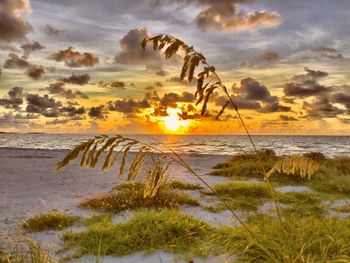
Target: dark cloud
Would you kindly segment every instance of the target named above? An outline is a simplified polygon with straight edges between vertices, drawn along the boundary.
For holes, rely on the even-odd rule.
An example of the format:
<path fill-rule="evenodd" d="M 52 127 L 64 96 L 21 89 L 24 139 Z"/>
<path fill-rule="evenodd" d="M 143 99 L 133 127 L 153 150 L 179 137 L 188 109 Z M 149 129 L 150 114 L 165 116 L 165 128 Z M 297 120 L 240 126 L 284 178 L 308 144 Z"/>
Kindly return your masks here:
<path fill-rule="evenodd" d="M 280 120 L 285 121 L 298 121 L 298 119 L 294 117 L 286 115 L 280 115 L 279 118 Z"/>
<path fill-rule="evenodd" d="M 29 66 L 29 62 L 27 61 L 27 57 L 24 56 L 20 57 L 17 54 L 13 53 L 9 53 L 8 57 L 5 61 L 4 66 L 4 68 L 25 68 Z"/>
<path fill-rule="evenodd" d="M 67 83 L 75 84 L 79 85 L 83 85 L 87 84 L 90 80 L 91 78 L 89 74 L 80 74 L 82 75 L 77 74 L 73 74 L 69 77 L 65 78 L 61 78 L 60 81 Z"/>
<path fill-rule="evenodd" d="M 29 56 L 29 55 L 31 52 L 44 49 L 45 47 L 38 42 L 39 41 L 35 41 L 31 43 L 30 42 L 24 43 L 26 44 L 21 45 L 22 50 L 23 49 L 25 56 Z"/>
<path fill-rule="evenodd" d="M 59 115 L 59 107 L 63 105 L 62 104 L 61 102 L 57 101 L 53 98 L 51 98 L 47 95 L 41 96 L 37 94 L 27 94 L 26 98 L 27 102 L 26 112 L 33 113 L 38 113 L 46 117 L 58 117 Z"/>
<path fill-rule="evenodd" d="M 252 78 L 248 77 L 249 78 L 242 79 L 239 88 L 232 87 L 235 94 L 230 96 L 238 108 L 239 109 L 246 109 L 255 110 L 262 113 L 281 112 L 286 112 L 291 111 L 291 107 L 284 106 L 279 103 L 279 98 L 276 96 L 272 96 L 270 92 L 267 87 L 263 85 L 258 81 Z M 227 96 L 218 96 L 216 104 L 223 107 L 227 102 Z M 233 109 L 233 107 L 230 103 L 228 106 L 229 109 Z"/>
<path fill-rule="evenodd" d="M 76 98 L 88 99 L 89 97 L 85 94 L 79 91 L 72 91 L 74 90 L 64 88 L 65 83 L 61 82 L 57 82 L 49 85 L 49 87 L 47 87 L 43 90 L 47 90 L 50 94 L 56 94 L 61 96 L 67 99 L 78 99 Z"/>
<path fill-rule="evenodd" d="M 92 67 L 97 64 L 99 64 L 99 58 L 94 54 L 89 52 L 79 53 L 81 52 L 75 50 L 73 47 L 70 47 L 65 50 L 61 50 L 56 53 L 52 54 L 52 58 L 60 63 L 61 61 L 65 62 L 65 65 L 72 68 L 79 67 Z"/>
<path fill-rule="evenodd" d="M 17 87 L 13 87 L 15 88 L 10 89 L 7 94 L 7 97 L 0 99 L 0 106 L 4 107 L 8 109 L 12 109 L 19 110 L 20 106 L 23 104 L 23 100 L 24 96 L 23 88 Z"/>
<path fill-rule="evenodd" d="M 110 83 L 110 86 L 113 88 L 121 89 L 125 89 L 125 83 L 120 81 L 114 81 Z"/>
<path fill-rule="evenodd" d="M 144 52 L 141 47 L 141 43 L 143 39 L 150 36 L 150 34 L 147 28 L 142 28 L 140 29 L 133 29 L 128 32 L 120 41 L 120 51 L 115 57 L 115 62 L 120 64 L 141 65 L 145 65 L 147 69 L 154 69 L 158 72 L 162 72 L 161 66 L 162 68 L 163 60 L 162 56 L 158 51 L 154 51 L 152 47 L 148 46 Z M 171 61 L 175 60 L 172 57 Z"/>
<path fill-rule="evenodd" d="M 58 29 L 49 25 L 46 25 L 44 29 L 44 33 L 48 36 L 53 37 L 65 35 L 67 34 L 65 30 Z"/>
<path fill-rule="evenodd" d="M 129 99 L 125 99 L 123 100 L 117 100 L 113 102 L 111 101 L 107 104 L 109 105 L 108 109 L 111 111 L 115 111 L 125 113 L 140 113 L 143 109 L 150 108 L 151 106 L 146 99 L 140 100 Z"/>
<path fill-rule="evenodd" d="M 338 117 L 336 116 L 344 113 L 344 111 L 336 107 L 331 103 L 330 99 L 326 96 L 319 96 L 314 99 L 311 103 L 304 101 L 302 107 L 304 111 L 305 109 L 306 115 L 306 117 L 314 119 L 329 118 L 331 118 Z"/>
<path fill-rule="evenodd" d="M 84 115 L 86 113 L 86 109 L 83 107 L 78 108 L 73 106 L 68 106 L 60 108 L 60 112 L 63 113 L 69 117 L 73 117 L 79 115 Z"/>
<path fill-rule="evenodd" d="M 266 53 L 262 53 L 259 57 L 259 60 L 265 62 L 274 62 L 278 60 L 279 59 L 279 55 L 275 52 L 264 52 Z"/>
<path fill-rule="evenodd" d="M 49 125 L 56 125 L 65 124 L 69 122 L 69 119 L 55 119 L 51 121 L 48 121 L 44 124 Z"/>
<path fill-rule="evenodd" d="M 161 69 L 161 70 L 156 71 L 155 74 L 159 76 L 162 76 L 163 77 L 168 75 L 169 73 L 166 71 Z"/>
<path fill-rule="evenodd" d="M 0 0 L 0 42 L 5 42 L 20 41 L 26 38 L 26 36 L 32 29 L 32 27 L 25 18 L 23 14 L 30 12 L 30 7 L 29 0 Z"/>
<path fill-rule="evenodd" d="M 103 105 L 101 105 L 97 107 L 91 107 L 88 113 L 88 114 L 91 118 L 98 119 L 104 119 L 107 117 L 104 114 L 106 113 L 105 106 Z"/>
<path fill-rule="evenodd" d="M 163 86 L 162 82 L 158 81 L 156 82 L 155 82 L 154 86 L 157 87 L 162 88 L 160 87 L 164 87 Z"/>
<path fill-rule="evenodd" d="M 336 93 L 332 95 L 331 100 L 334 103 L 338 103 L 343 105 L 348 110 L 348 114 L 350 114 L 350 95 L 349 95 L 342 93 Z"/>
<path fill-rule="evenodd" d="M 170 107 L 175 108 L 177 107 L 177 103 L 179 102 L 190 103 L 194 102 L 194 96 L 193 94 L 188 92 L 184 92 L 180 94 L 171 92 L 172 93 L 167 93 L 162 96 L 159 101 L 162 106 Z"/>
<path fill-rule="evenodd" d="M 33 65 L 29 67 L 26 72 L 28 76 L 34 80 L 38 80 L 39 79 L 45 74 L 45 71 L 43 67 L 41 66 L 37 66 Z"/>
<path fill-rule="evenodd" d="M 299 75 L 295 75 L 292 82 L 286 83 L 283 90 L 286 96 L 301 97 L 315 96 L 327 93 L 333 90 L 331 87 L 327 87 L 318 83 L 318 79 L 328 76 L 327 72 L 312 70 L 308 68 L 305 68 L 306 74 Z"/>
<path fill-rule="evenodd" d="M 188 104 L 188 105 L 185 106 L 185 104 L 181 109 L 181 113 L 178 113 L 178 116 L 183 120 L 190 120 L 202 118 L 201 114 L 197 110 L 192 104 Z"/>

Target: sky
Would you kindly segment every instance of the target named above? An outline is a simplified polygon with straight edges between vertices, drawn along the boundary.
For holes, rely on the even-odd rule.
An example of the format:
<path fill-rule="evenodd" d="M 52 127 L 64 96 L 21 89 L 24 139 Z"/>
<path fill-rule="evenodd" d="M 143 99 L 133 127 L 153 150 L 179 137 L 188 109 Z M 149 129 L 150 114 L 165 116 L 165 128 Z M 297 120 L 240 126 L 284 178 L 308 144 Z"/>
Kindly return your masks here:
<path fill-rule="evenodd" d="M 244 130 L 233 107 L 228 106 L 217 121 L 216 116 L 227 100 L 224 93 L 216 91 L 212 94 L 205 112 L 201 117 L 201 105 L 195 105 L 196 84 L 179 78 L 184 57 L 181 52 L 166 61 L 161 50 L 154 51 L 150 44 L 144 52 L 141 47 L 142 39 L 158 34 L 168 34 L 180 39 L 205 56 L 208 63 L 215 68 L 237 106 L 251 134 L 346 135 L 350 135 L 350 39 L 349 0 L 255 0 L 93 0 L 0 0 L 0 131 L 5 132 L 161 134 L 175 133 L 182 134 L 243 134 Z"/>

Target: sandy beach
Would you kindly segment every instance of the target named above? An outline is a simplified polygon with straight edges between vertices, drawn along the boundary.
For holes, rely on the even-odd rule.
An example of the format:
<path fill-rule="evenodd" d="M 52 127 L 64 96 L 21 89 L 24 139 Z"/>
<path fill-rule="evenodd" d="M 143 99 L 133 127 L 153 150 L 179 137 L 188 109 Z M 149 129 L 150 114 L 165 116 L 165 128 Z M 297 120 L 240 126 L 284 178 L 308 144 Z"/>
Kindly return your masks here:
<path fill-rule="evenodd" d="M 16 149 L 0 149 L 0 180 L 1 184 L 0 191 L 0 230 L 2 231 L 16 226 L 20 221 L 33 215 L 53 209 L 61 211 L 66 211 L 74 214 L 83 215 L 89 213 L 89 210 L 81 209 L 76 206 L 81 199 L 94 196 L 95 194 L 105 192 L 111 189 L 115 185 L 123 181 L 117 175 L 117 167 L 113 167 L 109 170 L 102 173 L 99 167 L 95 169 L 81 169 L 77 161 L 58 172 L 55 171 L 55 164 L 63 158 L 67 152 L 63 150 L 38 150 Z M 206 175 L 212 166 L 228 158 L 227 156 L 203 155 L 187 154 L 182 156 L 199 174 L 205 176 L 206 180 L 211 183 L 215 183 L 224 180 L 223 178 L 210 176 Z M 169 171 L 169 175 L 176 177 L 179 181 L 199 183 L 184 168 L 174 164 Z M 128 160 L 132 159 L 133 153 L 130 153 Z"/>

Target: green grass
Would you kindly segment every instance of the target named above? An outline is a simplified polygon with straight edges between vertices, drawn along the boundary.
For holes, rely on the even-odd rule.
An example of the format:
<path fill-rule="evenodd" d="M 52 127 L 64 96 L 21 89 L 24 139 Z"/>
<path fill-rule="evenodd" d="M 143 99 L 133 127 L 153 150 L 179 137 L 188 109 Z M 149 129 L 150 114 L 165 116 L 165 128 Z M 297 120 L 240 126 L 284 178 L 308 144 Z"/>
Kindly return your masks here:
<path fill-rule="evenodd" d="M 334 218 L 326 220 L 315 217 L 302 218 L 293 214 L 284 216 L 284 222 L 282 225 L 277 219 L 267 216 L 258 216 L 251 219 L 248 225 L 255 237 L 253 237 L 242 229 L 236 229 L 235 234 L 235 238 L 229 241 L 243 262 L 284 262 L 288 263 L 293 262 L 349 262 L 350 258 L 350 219 L 341 220 Z"/>
<path fill-rule="evenodd" d="M 171 189 L 188 190 L 200 190 L 204 188 L 198 184 L 185 183 L 178 181 L 174 180 L 176 181 L 171 181 L 171 182 L 167 184 Z"/>
<path fill-rule="evenodd" d="M 28 219 L 20 226 L 27 232 L 37 232 L 49 230 L 61 230 L 70 226 L 71 226 L 80 220 L 80 217 L 62 213 L 55 211 L 52 212 L 39 214 L 34 216 L 34 217 Z"/>
<path fill-rule="evenodd" d="M 126 255 L 139 251 L 144 251 L 153 252 L 159 249 L 174 253 L 184 253 L 192 251 L 203 245 L 214 229 L 207 224 L 182 213 L 172 210 L 162 210 L 160 211 L 152 210 L 136 212 L 132 219 L 126 223 L 113 224 L 109 222 L 104 222 L 100 224 L 90 226 L 86 231 L 79 233 L 68 232 L 64 233 L 63 238 L 65 245 L 65 249 L 77 248 L 78 256 L 85 254 L 92 254 L 122 256 Z M 197 251 L 195 254 L 204 255 Z"/>
<path fill-rule="evenodd" d="M 247 153 L 234 155 L 232 158 L 227 161 L 218 164 L 213 167 L 214 170 L 209 173 L 212 175 L 216 175 L 221 176 L 241 178 L 243 177 L 250 178 L 263 178 L 264 175 L 262 169 L 262 165 L 266 171 L 270 170 L 279 158 L 272 150 L 268 150 L 264 149 L 266 150 L 261 150 L 256 153 Z"/>
<path fill-rule="evenodd" d="M 141 208 L 178 208 L 183 205 L 199 206 L 199 203 L 189 195 L 184 192 L 174 190 L 167 186 L 162 186 L 156 196 L 152 198 L 144 198 L 144 184 L 140 183 L 126 183 L 118 186 L 109 192 L 91 199 L 83 200 L 79 205 L 83 207 L 116 213 L 127 210 L 133 210 Z"/>
<path fill-rule="evenodd" d="M 259 182 L 235 181 L 224 183 L 214 185 L 214 189 L 217 195 L 225 199 L 226 203 L 233 209 L 248 210 L 257 210 L 258 206 L 271 199 L 270 191 L 265 183 Z M 214 206 L 206 207 L 204 208 L 214 212 L 218 212 L 228 209 L 221 203 L 219 203 Z M 212 193 L 206 192 L 204 193 L 207 194 L 212 195 Z"/>
<path fill-rule="evenodd" d="M 107 222 L 111 222 L 112 218 L 112 215 L 110 214 L 104 214 L 100 215 L 94 215 L 89 218 L 87 218 L 83 220 L 83 224 L 86 226 L 90 226 L 96 224 Z"/>
<path fill-rule="evenodd" d="M 72 251 L 74 256 L 79 257 L 85 254 L 96 255 L 110 255 L 119 256 L 128 255 L 139 251 L 152 252 L 161 250 L 181 255 L 188 260 L 197 257 L 206 257 L 212 255 L 234 254 L 237 258 L 237 262 L 338 262 L 347 262 L 350 258 L 350 219 L 341 220 L 334 218 L 325 220 L 315 217 L 299 217 L 294 214 L 286 215 L 282 224 L 276 218 L 265 215 L 260 215 L 249 218 L 248 226 L 253 236 L 241 227 L 222 227 L 216 228 L 175 210 L 160 210 L 138 211 L 131 220 L 125 223 L 113 224 L 107 221 L 89 226 L 87 230 L 79 233 L 65 232 L 62 238 L 65 244 L 65 251 Z"/>

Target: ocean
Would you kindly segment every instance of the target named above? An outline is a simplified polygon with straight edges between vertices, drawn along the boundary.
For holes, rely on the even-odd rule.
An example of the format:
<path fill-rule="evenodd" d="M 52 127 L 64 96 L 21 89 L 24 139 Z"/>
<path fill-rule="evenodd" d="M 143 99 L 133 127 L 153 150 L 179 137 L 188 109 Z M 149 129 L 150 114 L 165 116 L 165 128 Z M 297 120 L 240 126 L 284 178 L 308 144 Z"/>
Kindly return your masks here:
<path fill-rule="evenodd" d="M 158 147 L 166 151 L 168 147 L 177 152 L 182 153 L 229 155 L 251 151 L 252 147 L 247 137 L 242 135 L 127 135 L 128 137 L 138 139 L 147 143 Z M 252 137 L 258 149 L 267 148 L 275 150 L 279 154 L 299 154 L 312 151 L 322 152 L 327 156 L 332 157 L 342 155 L 350 155 L 350 136 L 274 136 L 256 135 Z M 93 137 L 95 135 L 61 134 L 0 134 L 0 148 L 7 148 L 34 149 L 50 149 L 54 150 L 61 149 L 70 149 L 81 142 Z"/>

